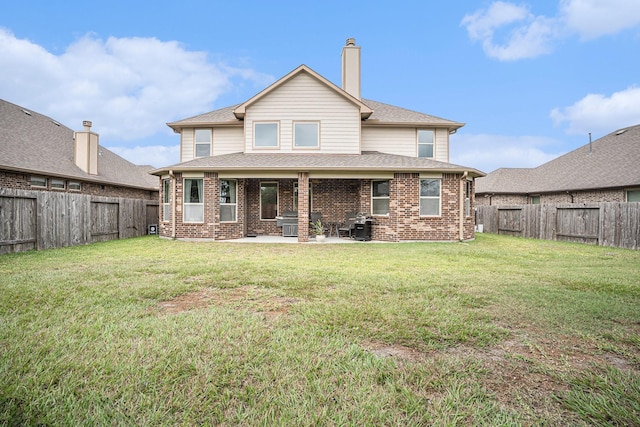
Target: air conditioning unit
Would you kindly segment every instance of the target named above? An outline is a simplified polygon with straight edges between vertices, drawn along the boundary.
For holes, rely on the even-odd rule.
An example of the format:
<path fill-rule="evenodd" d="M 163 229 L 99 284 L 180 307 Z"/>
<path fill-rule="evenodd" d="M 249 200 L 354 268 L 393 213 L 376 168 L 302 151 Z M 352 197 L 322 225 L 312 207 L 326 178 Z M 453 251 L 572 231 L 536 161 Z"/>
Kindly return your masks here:
<path fill-rule="evenodd" d="M 152 224 L 148 225 L 148 234 L 150 235 L 154 235 L 158 234 L 158 225 L 156 224 Z"/>

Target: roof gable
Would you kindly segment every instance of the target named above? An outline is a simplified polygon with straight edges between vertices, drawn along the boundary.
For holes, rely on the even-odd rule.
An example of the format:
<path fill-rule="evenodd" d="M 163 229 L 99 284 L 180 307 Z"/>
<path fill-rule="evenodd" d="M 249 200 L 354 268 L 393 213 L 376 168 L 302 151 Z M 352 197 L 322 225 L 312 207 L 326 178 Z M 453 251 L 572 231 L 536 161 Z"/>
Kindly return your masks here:
<path fill-rule="evenodd" d="M 302 73 L 306 73 L 340 96 L 359 107 L 361 116 L 364 120 L 374 112 L 368 106 L 361 101 L 355 98 L 305 65 L 301 65 L 253 97 L 238 106 L 232 111 L 236 118 L 243 119 L 247 108 L 256 102 L 277 90 L 284 84 Z"/>

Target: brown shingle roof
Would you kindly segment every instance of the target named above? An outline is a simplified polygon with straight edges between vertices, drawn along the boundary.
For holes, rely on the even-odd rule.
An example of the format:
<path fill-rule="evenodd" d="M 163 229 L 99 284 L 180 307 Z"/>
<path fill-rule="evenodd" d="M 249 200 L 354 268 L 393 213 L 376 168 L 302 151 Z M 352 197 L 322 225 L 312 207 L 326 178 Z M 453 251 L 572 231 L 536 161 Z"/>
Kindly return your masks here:
<path fill-rule="evenodd" d="M 593 142 L 591 148 L 588 144 L 535 168 L 529 169 L 499 169 L 477 181 L 476 193 L 528 194 L 595 189 L 629 187 L 640 186 L 640 124 L 613 132 Z"/>
<path fill-rule="evenodd" d="M 74 131 L 51 118 L 0 99 L 0 169 L 19 171 L 114 185 L 147 189 L 157 189 L 159 185 L 157 178 L 150 175 L 137 166 L 103 147 L 99 146 L 98 175 L 87 174 L 74 163 Z M 152 168 L 147 166 L 146 172 Z"/>
<path fill-rule="evenodd" d="M 228 171 L 232 170 L 279 171 L 348 171 L 352 172 L 365 171 L 414 172 L 445 172 L 457 173 L 466 171 L 475 176 L 483 176 L 483 173 L 475 169 L 429 159 L 373 152 L 364 152 L 360 154 L 309 154 L 287 153 L 237 153 L 201 158 L 179 164 L 158 169 L 152 172 L 158 176 L 171 170 L 178 171 Z"/>

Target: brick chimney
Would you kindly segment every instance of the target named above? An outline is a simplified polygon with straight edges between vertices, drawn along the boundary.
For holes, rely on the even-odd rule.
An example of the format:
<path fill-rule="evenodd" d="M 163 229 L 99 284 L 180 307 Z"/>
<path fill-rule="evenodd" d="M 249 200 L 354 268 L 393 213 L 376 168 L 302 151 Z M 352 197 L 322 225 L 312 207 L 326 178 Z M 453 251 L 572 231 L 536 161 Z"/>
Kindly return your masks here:
<path fill-rule="evenodd" d="M 342 89 L 359 100 L 360 100 L 360 47 L 355 45 L 356 42 L 354 38 L 348 38 L 345 45 L 342 50 Z"/>
<path fill-rule="evenodd" d="M 94 175 L 98 175 L 98 157 L 99 135 L 91 131 L 92 121 L 83 121 L 84 131 L 76 131 L 74 136 L 75 142 L 74 160 L 77 166 L 81 168 L 85 172 Z"/>

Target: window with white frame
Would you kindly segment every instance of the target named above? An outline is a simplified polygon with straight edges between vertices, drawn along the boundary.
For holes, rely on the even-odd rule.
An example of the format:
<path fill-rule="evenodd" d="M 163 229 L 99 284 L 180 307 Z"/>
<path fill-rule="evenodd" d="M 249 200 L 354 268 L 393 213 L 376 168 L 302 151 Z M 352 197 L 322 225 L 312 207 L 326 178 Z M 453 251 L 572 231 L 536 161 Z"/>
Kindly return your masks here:
<path fill-rule="evenodd" d="M 420 216 L 440 216 L 441 206 L 441 179 L 420 179 Z"/>
<path fill-rule="evenodd" d="M 381 180 L 379 181 L 372 181 L 372 215 L 389 215 L 389 194 L 390 180 Z"/>
<path fill-rule="evenodd" d="M 81 191 L 81 183 L 79 182 L 73 181 L 69 181 L 68 184 L 68 189 L 71 191 Z"/>
<path fill-rule="evenodd" d="M 417 135 L 418 157 L 430 158 L 434 158 L 434 130 L 429 130 L 419 129 Z"/>
<path fill-rule="evenodd" d="M 38 176 L 31 176 L 30 179 L 30 185 L 33 187 L 42 187 L 46 188 L 47 186 L 47 178 Z"/>
<path fill-rule="evenodd" d="M 212 135 L 211 129 L 195 129 L 195 157 L 207 157 L 211 155 Z"/>
<path fill-rule="evenodd" d="M 294 182 L 293 187 L 293 209 L 294 211 L 298 211 L 298 199 L 299 195 L 298 182 Z M 312 184 L 313 183 L 309 182 L 309 208 L 308 212 L 312 212 L 313 211 L 312 206 L 313 206 L 312 201 L 312 195 L 313 193 L 312 188 Z"/>
<path fill-rule="evenodd" d="M 184 192 L 183 215 L 183 222 L 188 222 L 195 223 L 204 222 L 204 212 L 203 189 L 203 179 L 199 178 L 195 179 L 191 178 L 184 178 Z"/>
<path fill-rule="evenodd" d="M 278 130 L 278 123 L 274 122 L 254 122 L 254 147 L 263 148 L 270 148 L 279 146 Z"/>
<path fill-rule="evenodd" d="M 220 222 L 237 222 L 237 180 L 220 180 Z"/>
<path fill-rule="evenodd" d="M 467 217 L 471 216 L 471 201 L 472 185 L 472 181 L 466 180 L 465 183 L 465 195 L 464 204 L 465 216 Z"/>
<path fill-rule="evenodd" d="M 319 124 L 316 122 L 295 122 L 294 125 L 294 148 L 319 148 Z"/>
<path fill-rule="evenodd" d="M 171 187 L 171 183 L 170 179 L 164 179 L 163 182 L 163 221 L 170 221 L 170 207 Z"/>
<path fill-rule="evenodd" d="M 278 182 L 260 182 L 260 220 L 272 220 L 276 218 L 278 211 Z"/>
<path fill-rule="evenodd" d="M 538 195 L 533 195 L 535 196 L 531 196 L 531 204 L 540 204 L 540 196 Z"/>
<path fill-rule="evenodd" d="M 52 179 L 51 182 L 51 187 L 52 189 L 63 190 L 66 188 L 65 181 L 60 179 Z"/>
<path fill-rule="evenodd" d="M 630 190 L 626 192 L 627 194 L 627 202 L 640 202 L 640 190 Z"/>

